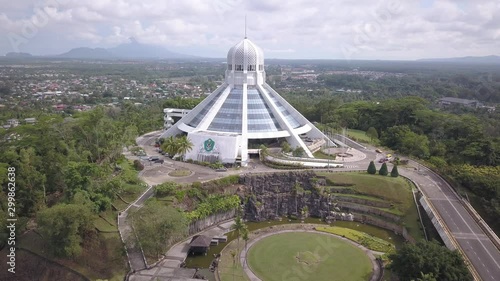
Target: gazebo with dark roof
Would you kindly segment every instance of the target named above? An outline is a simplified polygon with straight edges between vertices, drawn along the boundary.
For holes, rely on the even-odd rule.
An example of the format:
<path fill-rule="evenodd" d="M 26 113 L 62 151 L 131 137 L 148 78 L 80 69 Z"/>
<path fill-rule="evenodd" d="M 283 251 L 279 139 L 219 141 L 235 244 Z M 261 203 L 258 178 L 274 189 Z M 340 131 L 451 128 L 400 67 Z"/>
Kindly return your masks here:
<path fill-rule="evenodd" d="M 195 254 L 206 254 L 209 248 L 212 239 L 208 237 L 203 235 L 199 235 L 194 237 L 189 245 L 190 249 L 189 250 L 190 253 Z"/>

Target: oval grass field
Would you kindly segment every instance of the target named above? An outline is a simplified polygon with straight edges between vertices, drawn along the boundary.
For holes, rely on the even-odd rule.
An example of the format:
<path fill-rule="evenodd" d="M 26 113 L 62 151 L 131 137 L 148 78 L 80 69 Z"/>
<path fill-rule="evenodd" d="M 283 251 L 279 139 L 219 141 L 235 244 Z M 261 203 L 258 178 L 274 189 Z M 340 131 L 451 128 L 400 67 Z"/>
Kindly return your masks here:
<path fill-rule="evenodd" d="M 283 233 L 272 235 L 256 242 L 249 250 L 247 256 L 247 261 L 252 271 L 264 281 L 304 281 L 308 280 L 321 281 L 366 281 L 371 277 L 372 267 L 370 259 L 362 250 L 348 242 L 344 241 L 333 236 L 317 233 L 294 232 L 292 233 Z"/>

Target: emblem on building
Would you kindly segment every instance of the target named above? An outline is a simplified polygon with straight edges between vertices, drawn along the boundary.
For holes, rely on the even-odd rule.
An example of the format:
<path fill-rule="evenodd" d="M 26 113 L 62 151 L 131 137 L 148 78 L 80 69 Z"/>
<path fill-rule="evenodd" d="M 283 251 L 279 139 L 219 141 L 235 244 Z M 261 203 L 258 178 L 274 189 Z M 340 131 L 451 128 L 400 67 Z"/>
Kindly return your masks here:
<path fill-rule="evenodd" d="M 211 139 L 207 139 L 204 143 L 204 148 L 206 152 L 210 152 L 214 149 L 215 145 L 215 142 Z"/>

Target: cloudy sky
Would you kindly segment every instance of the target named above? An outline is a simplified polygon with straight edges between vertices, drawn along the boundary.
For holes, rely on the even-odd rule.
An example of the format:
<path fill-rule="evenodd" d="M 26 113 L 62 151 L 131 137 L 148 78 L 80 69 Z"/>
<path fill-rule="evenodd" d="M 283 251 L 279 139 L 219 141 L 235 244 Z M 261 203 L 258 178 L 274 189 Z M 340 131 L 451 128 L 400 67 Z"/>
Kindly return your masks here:
<path fill-rule="evenodd" d="M 380 59 L 410 59 L 440 57 L 500 55 L 500 0 L 340 0 L 185 0 L 181 1 L 167 0 L 0 0 L 0 55 L 13 51 L 29 52 L 37 55 L 58 54 L 75 47 L 111 47 L 128 42 L 131 37 L 142 43 L 160 45 L 177 52 L 208 57 L 224 57 L 229 48 L 244 37 L 244 18 L 246 13 L 248 38 L 263 48 L 266 58 Z"/>

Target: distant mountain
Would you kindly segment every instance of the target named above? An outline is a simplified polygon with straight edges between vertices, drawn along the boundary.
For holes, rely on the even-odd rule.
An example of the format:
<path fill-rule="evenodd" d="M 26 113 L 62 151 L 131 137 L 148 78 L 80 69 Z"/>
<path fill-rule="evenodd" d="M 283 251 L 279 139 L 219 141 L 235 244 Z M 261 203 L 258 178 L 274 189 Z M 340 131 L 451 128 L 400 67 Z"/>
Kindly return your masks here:
<path fill-rule="evenodd" d="M 5 55 L 6 57 L 15 58 L 28 58 L 33 56 L 29 53 L 17 52 L 10 52 Z"/>
<path fill-rule="evenodd" d="M 190 58 L 194 58 L 193 56 L 172 52 L 165 48 L 158 46 L 154 46 L 150 45 L 142 44 L 138 42 L 133 38 L 131 38 L 131 42 L 119 45 L 118 47 L 108 49 L 115 57 L 124 58 L 164 58 L 169 59 Z"/>
<path fill-rule="evenodd" d="M 79 48 L 75 48 L 69 51 L 60 55 L 58 55 L 58 57 L 67 58 L 88 59 L 112 59 L 113 55 L 107 49 L 101 48 L 92 48 L 83 47 Z"/>
<path fill-rule="evenodd" d="M 66 53 L 60 55 L 57 57 L 84 59 L 122 59 L 120 58 L 129 59 L 180 59 L 195 58 L 193 56 L 172 52 L 163 47 L 141 44 L 131 37 L 131 42 L 120 45 L 116 47 L 107 49 L 101 48 L 75 48 Z"/>
<path fill-rule="evenodd" d="M 500 63 L 500 56 L 492 55 L 488 56 L 469 56 L 465 57 L 447 58 L 440 58 L 422 59 L 417 60 L 419 61 L 440 62 L 460 62 L 481 63 Z"/>

